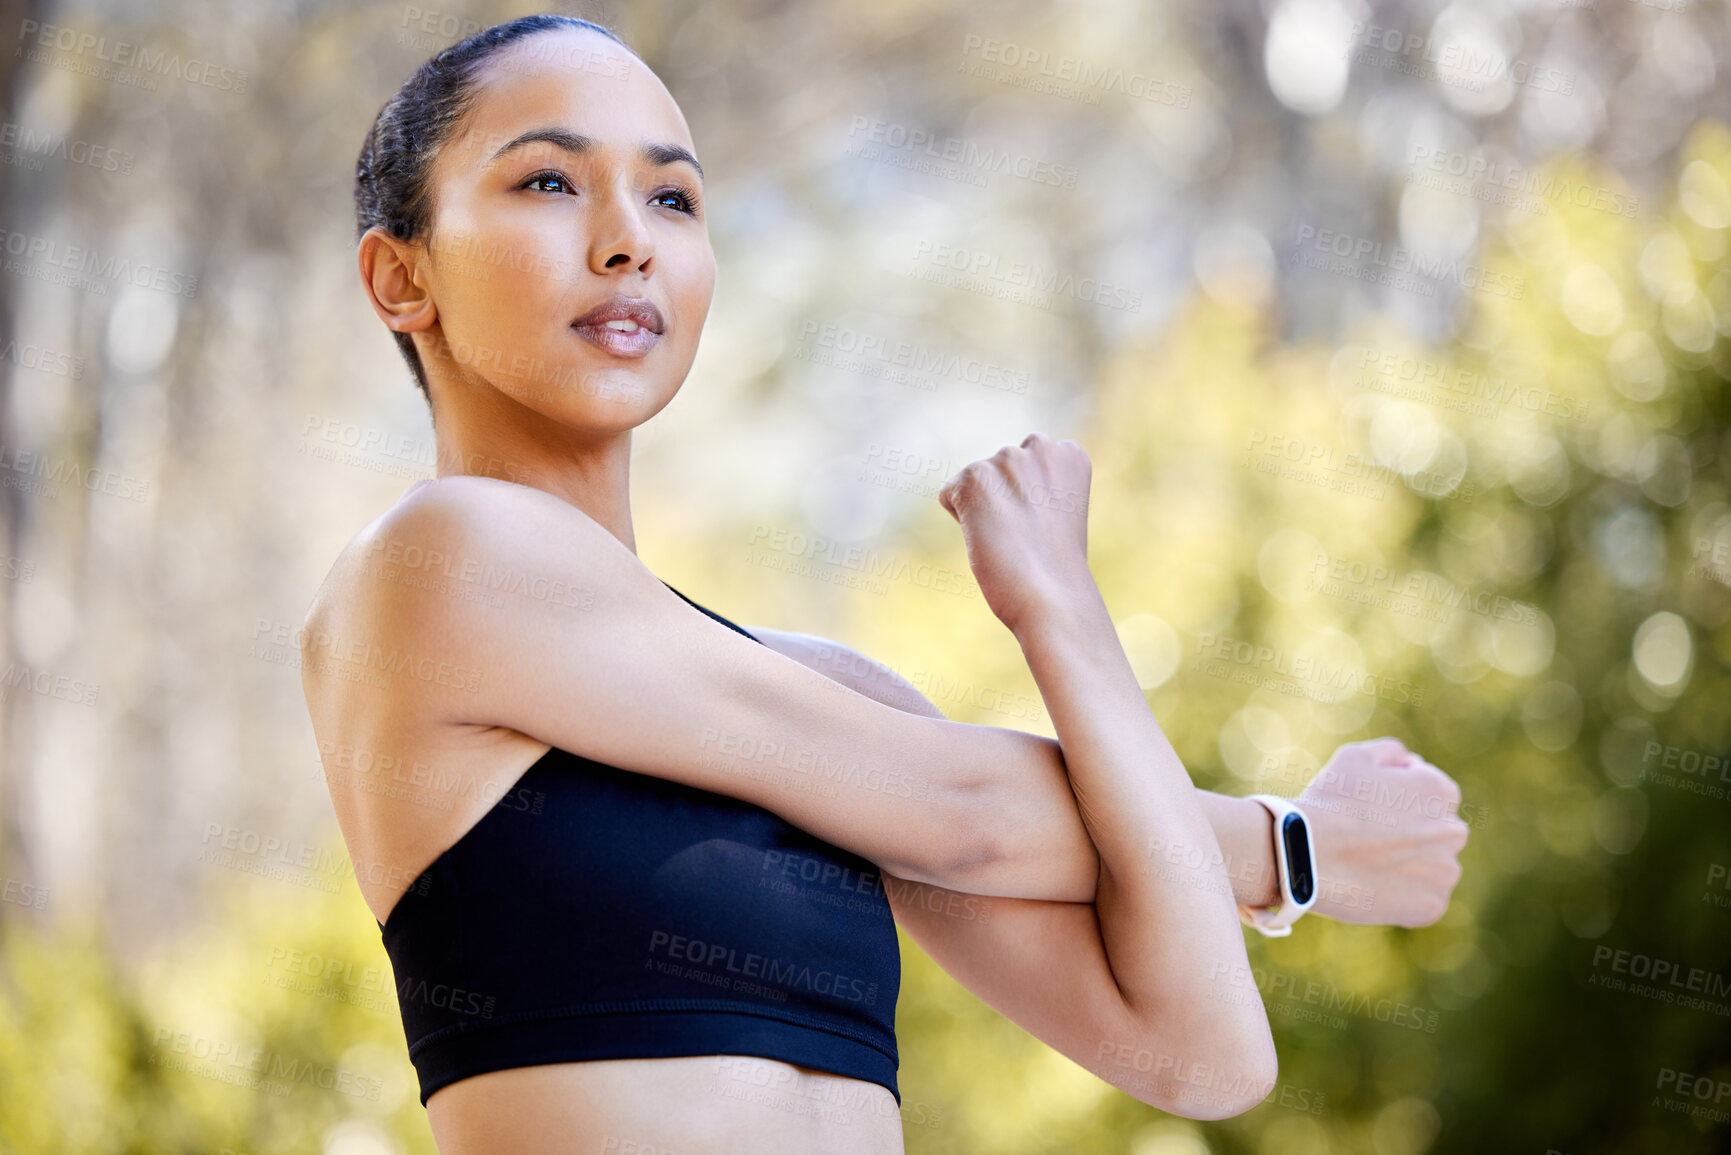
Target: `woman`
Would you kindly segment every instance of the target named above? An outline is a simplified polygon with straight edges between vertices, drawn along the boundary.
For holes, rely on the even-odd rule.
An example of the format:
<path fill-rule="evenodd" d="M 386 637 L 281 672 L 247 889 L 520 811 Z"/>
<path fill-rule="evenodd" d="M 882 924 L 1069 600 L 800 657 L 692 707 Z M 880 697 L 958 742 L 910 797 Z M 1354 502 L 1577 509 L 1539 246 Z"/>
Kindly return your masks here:
<path fill-rule="evenodd" d="M 900 1152 L 893 1021 L 899 973 L 894 922 L 986 1002 L 1139 1100 L 1194 1118 L 1218 1118 L 1254 1107 L 1274 1085 L 1276 1057 L 1234 907 L 1274 903 L 1272 823 L 1259 803 L 1197 792 L 1146 706 L 1085 561 L 1086 456 L 1075 443 L 1033 435 L 952 477 L 940 500 L 961 526 L 984 601 L 1020 641 L 1059 738 L 953 722 L 888 670 L 816 637 L 732 624 L 660 581 L 636 559 L 628 499 L 629 433 L 671 401 L 691 366 L 715 281 L 694 145 L 679 107 L 645 64 L 603 27 L 547 15 L 497 25 L 437 55 L 382 109 L 357 163 L 358 267 L 375 311 L 394 334 L 433 411 L 440 467 L 354 538 L 315 597 L 303 633 L 303 683 L 345 840 L 392 960 L 408 1042 L 435 1137 L 442 1152 Z M 1452 781 L 1390 739 L 1344 747 L 1308 790 L 1326 914 L 1368 922 L 1358 896 L 1374 889 L 1378 920 L 1418 926 L 1441 916 L 1465 834 Z M 1368 783 L 1436 801 L 1368 821 L 1323 797 Z"/>

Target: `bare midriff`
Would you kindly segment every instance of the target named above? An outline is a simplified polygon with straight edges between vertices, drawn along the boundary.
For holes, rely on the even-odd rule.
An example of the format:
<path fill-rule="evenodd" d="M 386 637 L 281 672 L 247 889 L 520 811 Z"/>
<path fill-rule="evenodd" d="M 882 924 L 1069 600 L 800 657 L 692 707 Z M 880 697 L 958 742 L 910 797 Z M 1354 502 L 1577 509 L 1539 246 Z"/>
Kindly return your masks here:
<path fill-rule="evenodd" d="M 595 1061 L 512 1068 L 470 1077 L 442 1088 L 427 1099 L 428 1118 L 441 1155 L 850 1155 L 900 1155 L 903 1151 L 901 1109 L 888 1089 L 878 1084 L 826 1074 L 772 1060 L 742 1056 L 691 1057 Z"/>

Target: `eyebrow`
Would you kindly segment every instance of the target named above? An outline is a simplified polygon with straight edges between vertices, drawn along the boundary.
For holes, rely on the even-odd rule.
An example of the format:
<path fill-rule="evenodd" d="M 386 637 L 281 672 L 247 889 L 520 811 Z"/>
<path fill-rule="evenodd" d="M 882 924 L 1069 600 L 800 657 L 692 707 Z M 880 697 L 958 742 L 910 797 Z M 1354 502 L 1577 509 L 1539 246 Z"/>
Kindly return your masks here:
<path fill-rule="evenodd" d="M 500 147 L 488 160 L 489 166 L 512 150 L 530 143 L 547 143 L 568 152 L 580 154 L 590 150 L 597 144 L 593 138 L 556 127 L 544 127 L 525 132 Z M 661 166 L 681 162 L 687 163 L 695 169 L 701 179 L 704 175 L 701 166 L 691 151 L 675 144 L 644 142 L 639 147 L 639 155 L 653 165 Z"/>

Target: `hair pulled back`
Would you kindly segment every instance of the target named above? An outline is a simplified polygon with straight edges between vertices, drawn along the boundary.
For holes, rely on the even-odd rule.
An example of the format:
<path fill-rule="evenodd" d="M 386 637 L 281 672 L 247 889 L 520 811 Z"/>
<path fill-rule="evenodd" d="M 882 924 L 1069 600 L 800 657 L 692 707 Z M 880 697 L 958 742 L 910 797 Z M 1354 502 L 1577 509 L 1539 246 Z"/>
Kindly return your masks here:
<path fill-rule="evenodd" d="M 357 242 L 371 227 L 381 227 L 401 241 L 414 241 L 428 230 L 433 214 L 432 166 L 440 147 L 446 143 L 472 102 L 481 66 L 508 45 L 543 31 L 582 29 L 598 32 L 631 51 L 615 33 L 596 22 L 559 14 L 538 14 L 517 18 L 482 30 L 442 50 L 422 64 L 381 108 L 358 154 L 354 192 Z M 430 407 L 431 401 L 426 374 L 409 333 L 392 331 L 398 345 Z"/>

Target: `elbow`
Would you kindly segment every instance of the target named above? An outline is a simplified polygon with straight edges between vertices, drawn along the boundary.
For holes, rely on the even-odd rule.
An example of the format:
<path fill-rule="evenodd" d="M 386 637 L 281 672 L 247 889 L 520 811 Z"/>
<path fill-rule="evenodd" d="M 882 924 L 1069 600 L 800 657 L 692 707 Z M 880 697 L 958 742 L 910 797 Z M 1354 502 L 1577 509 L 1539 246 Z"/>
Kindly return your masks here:
<path fill-rule="evenodd" d="M 1162 1111 L 1198 1121 L 1216 1121 L 1241 1115 L 1263 1103 L 1274 1090 L 1278 1076 L 1278 1057 L 1265 1020 L 1260 1034 L 1250 1031 L 1243 1039 L 1229 1045 L 1205 1048 L 1173 1047 L 1170 1039 L 1161 1038 L 1147 1048 L 1156 1060 L 1149 1075 L 1119 1087 L 1139 1100 Z"/>
<path fill-rule="evenodd" d="M 1222 1073 L 1214 1088 L 1198 1088 L 1199 1094 L 1181 1098 L 1166 1110 L 1199 1121 L 1216 1121 L 1241 1115 L 1261 1105 L 1275 1089 L 1278 1075 L 1278 1064 L 1271 1058 L 1265 1062 L 1261 1060 L 1233 1060 L 1221 1063 L 1217 1070 Z"/>

